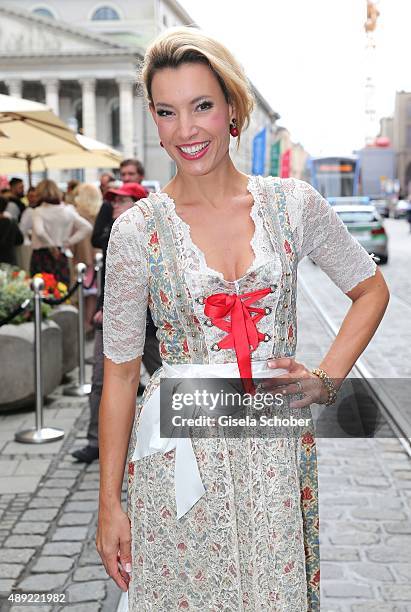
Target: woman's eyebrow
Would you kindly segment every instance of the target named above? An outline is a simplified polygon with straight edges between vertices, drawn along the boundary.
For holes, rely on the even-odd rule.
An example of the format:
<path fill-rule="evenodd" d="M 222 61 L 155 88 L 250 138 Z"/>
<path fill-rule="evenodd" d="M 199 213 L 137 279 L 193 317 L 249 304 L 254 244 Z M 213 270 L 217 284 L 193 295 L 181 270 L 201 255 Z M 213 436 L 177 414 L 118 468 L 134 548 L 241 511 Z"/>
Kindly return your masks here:
<path fill-rule="evenodd" d="M 190 104 L 194 104 L 201 100 L 207 99 L 212 97 L 211 96 L 206 94 L 204 95 L 198 96 L 190 101 Z M 160 106 L 162 107 L 173 108 L 173 105 L 167 103 L 161 102 L 157 102 L 156 105 L 156 107 Z"/>

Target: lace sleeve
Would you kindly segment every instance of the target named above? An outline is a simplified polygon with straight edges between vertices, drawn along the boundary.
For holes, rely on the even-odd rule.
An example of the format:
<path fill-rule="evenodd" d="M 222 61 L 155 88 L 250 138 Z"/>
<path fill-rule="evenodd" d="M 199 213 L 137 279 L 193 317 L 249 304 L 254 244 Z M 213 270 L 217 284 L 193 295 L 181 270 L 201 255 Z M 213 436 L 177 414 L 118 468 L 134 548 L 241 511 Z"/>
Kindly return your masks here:
<path fill-rule="evenodd" d="M 117 364 L 131 360 L 143 354 L 146 329 L 146 320 L 148 301 L 148 267 L 145 247 L 144 220 L 141 211 L 135 207 L 122 214 L 114 223 L 111 231 L 106 258 L 106 266 L 103 317 L 103 333 L 104 355 Z"/>
<path fill-rule="evenodd" d="M 325 271 L 332 281 L 345 293 L 354 288 L 358 283 L 375 274 L 377 267 L 376 263 L 358 241 L 351 235 L 343 222 L 328 201 L 308 183 L 295 179 L 290 179 L 286 191 L 290 192 L 287 200 L 290 204 L 290 219 L 294 229 L 296 240 L 299 250 L 299 261 L 307 255 Z"/>

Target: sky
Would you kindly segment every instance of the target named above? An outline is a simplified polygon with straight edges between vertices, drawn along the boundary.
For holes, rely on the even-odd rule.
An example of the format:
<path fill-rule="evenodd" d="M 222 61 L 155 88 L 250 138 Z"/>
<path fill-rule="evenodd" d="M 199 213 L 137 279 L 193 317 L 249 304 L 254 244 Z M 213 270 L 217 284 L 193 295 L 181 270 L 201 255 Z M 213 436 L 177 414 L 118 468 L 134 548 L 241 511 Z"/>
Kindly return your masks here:
<path fill-rule="evenodd" d="M 373 68 L 366 58 L 366 35 L 363 27 L 366 17 L 366 0 L 180 0 L 181 4 L 200 27 L 226 44 L 245 68 L 248 76 L 268 102 L 282 117 L 277 123 L 289 129 L 293 142 L 299 142 L 313 155 L 349 153 L 365 145 L 365 81 L 367 72 L 373 71 L 375 84 L 375 106 L 378 118 L 393 115 L 396 91 L 411 90 L 410 47 L 411 2 L 407 0 L 376 0 L 380 14 L 375 34 L 376 46 Z"/>

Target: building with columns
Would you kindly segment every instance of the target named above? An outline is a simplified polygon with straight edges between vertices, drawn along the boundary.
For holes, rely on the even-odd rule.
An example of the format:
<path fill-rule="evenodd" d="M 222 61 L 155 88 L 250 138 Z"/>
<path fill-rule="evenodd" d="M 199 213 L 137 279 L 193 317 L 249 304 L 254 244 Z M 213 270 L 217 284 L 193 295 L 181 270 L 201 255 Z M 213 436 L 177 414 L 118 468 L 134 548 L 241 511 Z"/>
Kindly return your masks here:
<path fill-rule="evenodd" d="M 2 0 L 0 7 L 0 93 L 22 97 L 46 103 L 70 126 L 119 150 L 127 157 L 138 157 L 146 167 L 146 176 L 163 184 L 174 174 L 174 164 L 158 145 L 158 136 L 145 102 L 136 85 L 137 68 L 147 45 L 163 28 L 179 25 L 192 25 L 193 21 L 176 0 L 116 0 L 108 2 L 96 0 Z M 255 89 L 257 104 L 249 129 L 243 136 L 239 153 L 233 145 L 232 153 L 239 168 L 246 172 L 251 171 L 252 140 L 255 134 L 265 126 L 271 134 L 279 116 Z M 65 180 L 73 176 L 73 171 L 63 171 L 61 179 Z M 86 179 L 91 180 L 97 176 L 94 171 L 86 171 Z"/>

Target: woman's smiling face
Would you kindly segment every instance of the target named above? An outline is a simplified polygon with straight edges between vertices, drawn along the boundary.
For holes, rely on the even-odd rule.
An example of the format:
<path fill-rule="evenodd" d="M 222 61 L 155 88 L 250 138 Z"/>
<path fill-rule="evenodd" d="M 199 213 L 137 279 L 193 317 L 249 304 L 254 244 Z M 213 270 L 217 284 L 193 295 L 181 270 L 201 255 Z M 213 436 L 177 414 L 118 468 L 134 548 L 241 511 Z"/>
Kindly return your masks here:
<path fill-rule="evenodd" d="M 229 126 L 233 111 L 232 107 L 227 102 L 217 78 L 207 65 L 200 63 L 185 63 L 176 68 L 164 68 L 155 73 L 151 87 L 153 103 L 150 108 L 158 129 L 159 136 L 167 152 L 176 163 L 179 170 L 190 175 L 199 176 L 205 175 L 217 167 L 228 153 L 230 139 Z"/>

